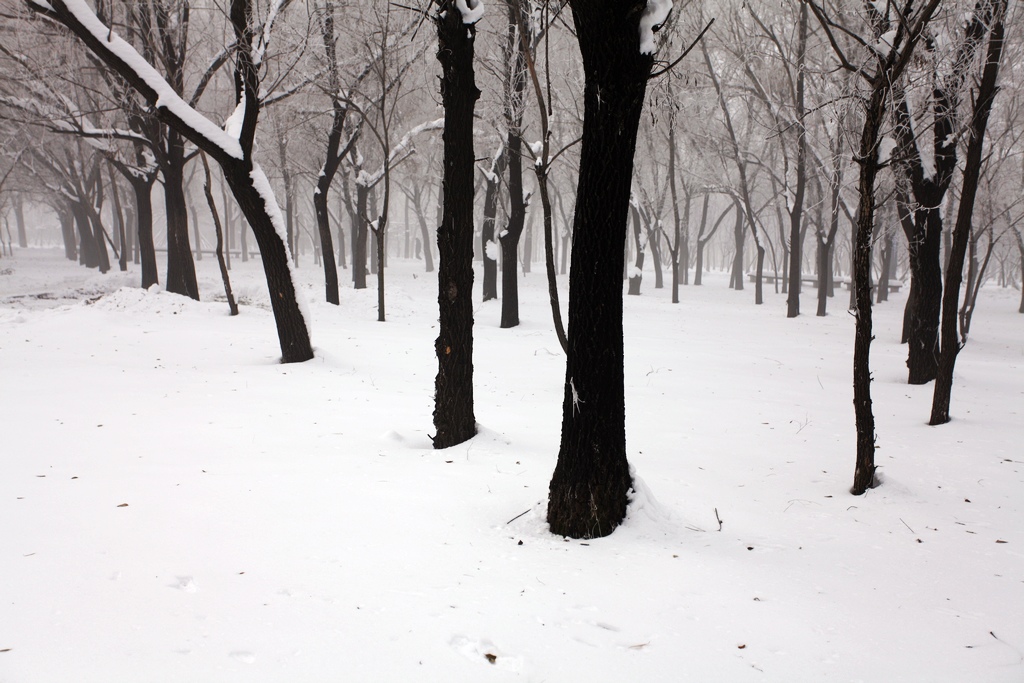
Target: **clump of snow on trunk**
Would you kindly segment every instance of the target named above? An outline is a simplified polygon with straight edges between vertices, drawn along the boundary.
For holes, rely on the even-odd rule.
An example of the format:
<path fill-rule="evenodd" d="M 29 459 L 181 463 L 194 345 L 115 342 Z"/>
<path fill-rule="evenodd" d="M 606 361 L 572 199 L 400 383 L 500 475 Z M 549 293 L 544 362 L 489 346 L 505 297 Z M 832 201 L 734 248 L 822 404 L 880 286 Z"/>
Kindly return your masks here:
<path fill-rule="evenodd" d="M 653 54 L 656 49 L 654 34 L 667 19 L 673 7 L 672 0 L 648 0 L 644 13 L 640 21 L 639 31 L 640 35 L 640 54 Z"/>
<path fill-rule="evenodd" d="M 482 18 L 484 14 L 484 4 L 482 0 L 456 0 L 456 5 L 462 16 L 463 24 L 468 25 L 474 24 Z"/>

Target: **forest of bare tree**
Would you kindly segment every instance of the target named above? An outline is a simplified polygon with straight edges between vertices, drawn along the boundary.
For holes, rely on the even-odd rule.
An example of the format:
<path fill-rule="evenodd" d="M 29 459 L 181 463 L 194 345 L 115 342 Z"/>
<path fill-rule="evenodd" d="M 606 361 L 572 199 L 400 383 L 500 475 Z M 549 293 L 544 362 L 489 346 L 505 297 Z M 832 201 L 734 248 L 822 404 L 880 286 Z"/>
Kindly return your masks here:
<path fill-rule="evenodd" d="M 195 263 L 217 257 L 229 300 L 231 262 L 262 259 L 284 363 L 314 356 L 294 269 L 322 270 L 325 301 L 337 305 L 340 287 L 377 288 L 377 320 L 386 321 L 388 258 L 415 259 L 438 278 L 439 328 L 434 422 L 438 449 L 473 437 L 473 263 L 482 271 L 482 300 L 501 299 L 501 327 L 520 324 L 518 281 L 536 269 L 548 278 L 554 326 L 567 357 L 562 443 L 548 510 L 553 529 L 574 537 L 608 534 L 622 519 L 631 482 L 625 457 L 622 384 L 622 297 L 658 289 L 702 286 L 707 271 L 726 271 L 730 289 L 753 289 L 749 304 L 761 305 L 766 290 L 785 293 L 787 317 L 853 313 L 857 319 L 853 372 L 857 434 L 856 494 L 875 486 L 875 433 L 870 394 L 871 312 L 894 292 L 909 291 L 903 314 L 909 384 L 936 383 L 930 423 L 949 421 L 954 361 L 967 340 L 981 284 L 1019 289 L 1024 276 L 1022 128 L 1018 7 L 1003 0 L 824 2 L 559 2 L 438 0 L 430 5 L 273 0 L 27 0 L 6 5 L 0 17 L 0 215 L 5 252 L 35 244 L 62 244 L 66 258 L 103 272 L 138 264 L 143 289 L 155 284 L 192 299 L 221 294 L 198 291 Z M 570 277 L 569 301 L 559 301 L 557 279 Z"/>

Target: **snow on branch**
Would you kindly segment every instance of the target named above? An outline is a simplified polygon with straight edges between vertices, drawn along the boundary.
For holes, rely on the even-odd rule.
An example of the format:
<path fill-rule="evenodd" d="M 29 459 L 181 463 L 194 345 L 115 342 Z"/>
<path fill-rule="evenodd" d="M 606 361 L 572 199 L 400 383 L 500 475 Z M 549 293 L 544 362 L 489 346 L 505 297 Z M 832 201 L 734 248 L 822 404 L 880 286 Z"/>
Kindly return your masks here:
<path fill-rule="evenodd" d="M 391 150 L 386 164 L 382 164 L 381 168 L 372 174 L 360 170 L 355 182 L 363 186 L 372 187 L 383 177 L 386 168 L 390 168 L 414 152 L 410 147 L 413 137 L 423 132 L 443 129 L 444 123 L 444 117 L 423 123 L 409 130 Z"/>
<path fill-rule="evenodd" d="M 254 66 L 260 66 L 265 55 L 266 50 L 269 44 L 274 23 L 281 11 L 289 4 L 291 0 L 276 0 L 272 5 L 268 13 L 267 19 L 264 23 L 263 28 L 258 37 L 257 44 L 253 46 L 252 58 Z"/>
<path fill-rule="evenodd" d="M 193 132 L 191 136 L 185 131 L 180 131 L 198 144 L 194 137 L 202 137 L 211 147 L 218 148 L 224 155 L 240 159 L 244 157 L 238 139 L 233 138 L 213 122 L 201 114 L 182 99 L 152 65 L 147 62 L 133 47 L 100 21 L 84 0 L 25 0 L 30 8 L 65 25 L 81 39 L 104 61 L 130 82 L 156 110 L 163 110 Z"/>

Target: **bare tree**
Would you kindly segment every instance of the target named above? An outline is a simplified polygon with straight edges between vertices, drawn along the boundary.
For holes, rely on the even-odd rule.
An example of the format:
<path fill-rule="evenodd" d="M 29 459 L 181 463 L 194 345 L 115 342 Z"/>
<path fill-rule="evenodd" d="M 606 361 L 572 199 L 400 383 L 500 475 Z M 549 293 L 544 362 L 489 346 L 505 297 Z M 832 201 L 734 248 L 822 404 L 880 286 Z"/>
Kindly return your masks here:
<path fill-rule="evenodd" d="M 854 248 L 854 285 L 856 289 L 856 315 L 853 375 L 854 401 L 857 438 L 853 495 L 861 495 L 875 485 L 875 433 L 870 390 L 871 379 L 869 358 L 872 335 L 872 307 L 870 281 L 872 232 L 875 218 L 875 184 L 880 166 L 879 149 L 883 125 L 893 85 L 903 73 L 940 1 L 930 0 L 920 9 L 914 10 L 911 0 L 900 6 L 890 5 L 880 10 L 869 4 L 866 8 L 870 33 L 863 36 L 854 29 L 836 24 L 823 8 L 810 0 L 805 0 L 825 32 L 842 68 L 859 75 L 869 88 L 863 100 L 863 126 L 856 158 L 860 168 L 856 242 Z M 854 43 L 866 52 L 866 63 L 858 65 L 851 62 L 835 36 L 839 31 L 853 39 Z"/>
<path fill-rule="evenodd" d="M 930 421 L 931 426 L 949 422 L 949 410 L 956 357 L 966 341 L 966 335 L 961 339 L 957 331 L 959 297 L 965 256 L 971 231 L 972 219 L 983 162 L 983 149 L 986 130 L 997 89 L 997 81 L 1004 40 L 1004 19 L 1007 7 L 1007 0 L 983 0 L 975 10 L 975 21 L 989 30 L 988 46 L 976 94 L 973 100 L 973 111 L 967 131 L 968 137 L 967 153 L 959 207 L 953 234 L 942 304 L 941 339 Z"/>
<path fill-rule="evenodd" d="M 437 57 L 442 67 L 441 94 L 445 117 L 443 131 L 444 155 L 442 218 L 438 230 L 439 335 L 434 345 L 439 367 L 435 382 L 434 448 L 442 449 L 464 442 L 477 434 L 473 402 L 473 313 L 472 309 L 473 259 L 473 111 L 480 93 L 475 84 L 473 63 L 476 24 L 483 12 L 482 0 L 435 0 L 436 5 L 433 17 L 438 37 Z"/>
<path fill-rule="evenodd" d="M 299 306 L 291 273 L 282 217 L 266 176 L 253 158 L 253 146 L 260 109 L 260 69 L 267 47 L 273 21 L 289 0 L 278 0 L 272 5 L 264 22 L 259 26 L 251 0 L 231 0 L 229 18 L 234 34 L 236 109 L 223 128 L 201 115 L 178 95 L 176 90 L 133 48 L 99 20 L 82 0 L 24 0 L 31 10 L 68 28 L 102 61 L 119 75 L 150 104 L 158 117 L 178 134 L 188 139 L 218 163 L 259 244 L 284 362 L 302 362 L 313 356 L 306 320 Z"/>
<path fill-rule="evenodd" d="M 612 533 L 623 520 L 632 479 L 626 455 L 621 278 L 637 132 L 655 48 L 653 30 L 664 22 L 672 5 L 660 2 L 648 13 L 646 1 L 569 0 L 584 66 L 584 122 L 572 249 L 568 322 L 568 344 L 559 457 L 549 488 L 547 519 L 552 533 L 579 538 L 603 536 Z"/>

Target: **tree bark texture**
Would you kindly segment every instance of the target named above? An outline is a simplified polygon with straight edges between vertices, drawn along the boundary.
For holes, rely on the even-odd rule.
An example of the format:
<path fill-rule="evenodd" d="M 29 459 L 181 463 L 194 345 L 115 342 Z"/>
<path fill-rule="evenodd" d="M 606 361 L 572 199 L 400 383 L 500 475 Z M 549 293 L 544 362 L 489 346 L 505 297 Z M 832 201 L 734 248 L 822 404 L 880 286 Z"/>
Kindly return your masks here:
<path fill-rule="evenodd" d="M 858 225 L 854 240 L 854 264 L 853 284 L 856 298 L 853 379 L 856 433 L 857 437 L 854 482 L 852 489 L 853 495 L 861 495 L 875 485 L 875 433 L 870 386 L 870 346 L 873 339 L 870 271 L 875 203 L 874 188 L 878 170 L 877 149 L 888 90 L 876 84 L 865 109 L 865 119 L 857 161 L 860 165 L 859 186 Z"/>
<path fill-rule="evenodd" d="M 183 187 L 184 181 L 184 139 L 176 132 L 168 127 L 166 131 L 166 159 L 161 165 L 165 202 L 167 246 L 167 258 L 166 287 L 167 291 L 199 300 L 199 294 L 188 229 L 187 205 Z"/>
<path fill-rule="evenodd" d="M 652 56 L 640 54 L 638 23 L 645 5 L 644 1 L 570 0 L 585 71 L 584 121 L 570 272 L 570 295 L 568 309 L 568 344 L 561 438 L 557 464 L 549 487 L 548 520 L 552 533 L 579 539 L 609 535 L 624 519 L 632 480 L 626 455 L 621 274 L 624 266 L 622 246 L 626 238 L 631 181 L 637 133 Z"/>
<path fill-rule="evenodd" d="M 251 165 L 248 170 L 244 162 L 224 169 L 224 175 L 243 214 L 251 226 L 258 245 L 268 287 L 284 363 L 301 362 L 311 359 L 313 355 L 307 324 L 297 302 L 297 296 L 289 267 L 289 256 L 284 237 L 278 233 L 270 217 L 270 212 L 263 197 L 253 184 Z"/>
<path fill-rule="evenodd" d="M 437 235 L 439 253 L 438 272 L 439 335 L 435 343 L 438 371 L 435 382 L 434 447 L 440 450 L 462 443 L 475 436 L 476 426 L 473 402 L 473 316 L 472 299 L 474 152 L 472 133 L 474 106 L 481 92 L 476 87 L 473 70 L 475 26 L 464 24 L 454 1 L 440 0 L 435 17 L 438 36 L 438 59 L 442 68 L 440 88 L 445 116 L 442 138 L 444 153 L 442 220 Z"/>

